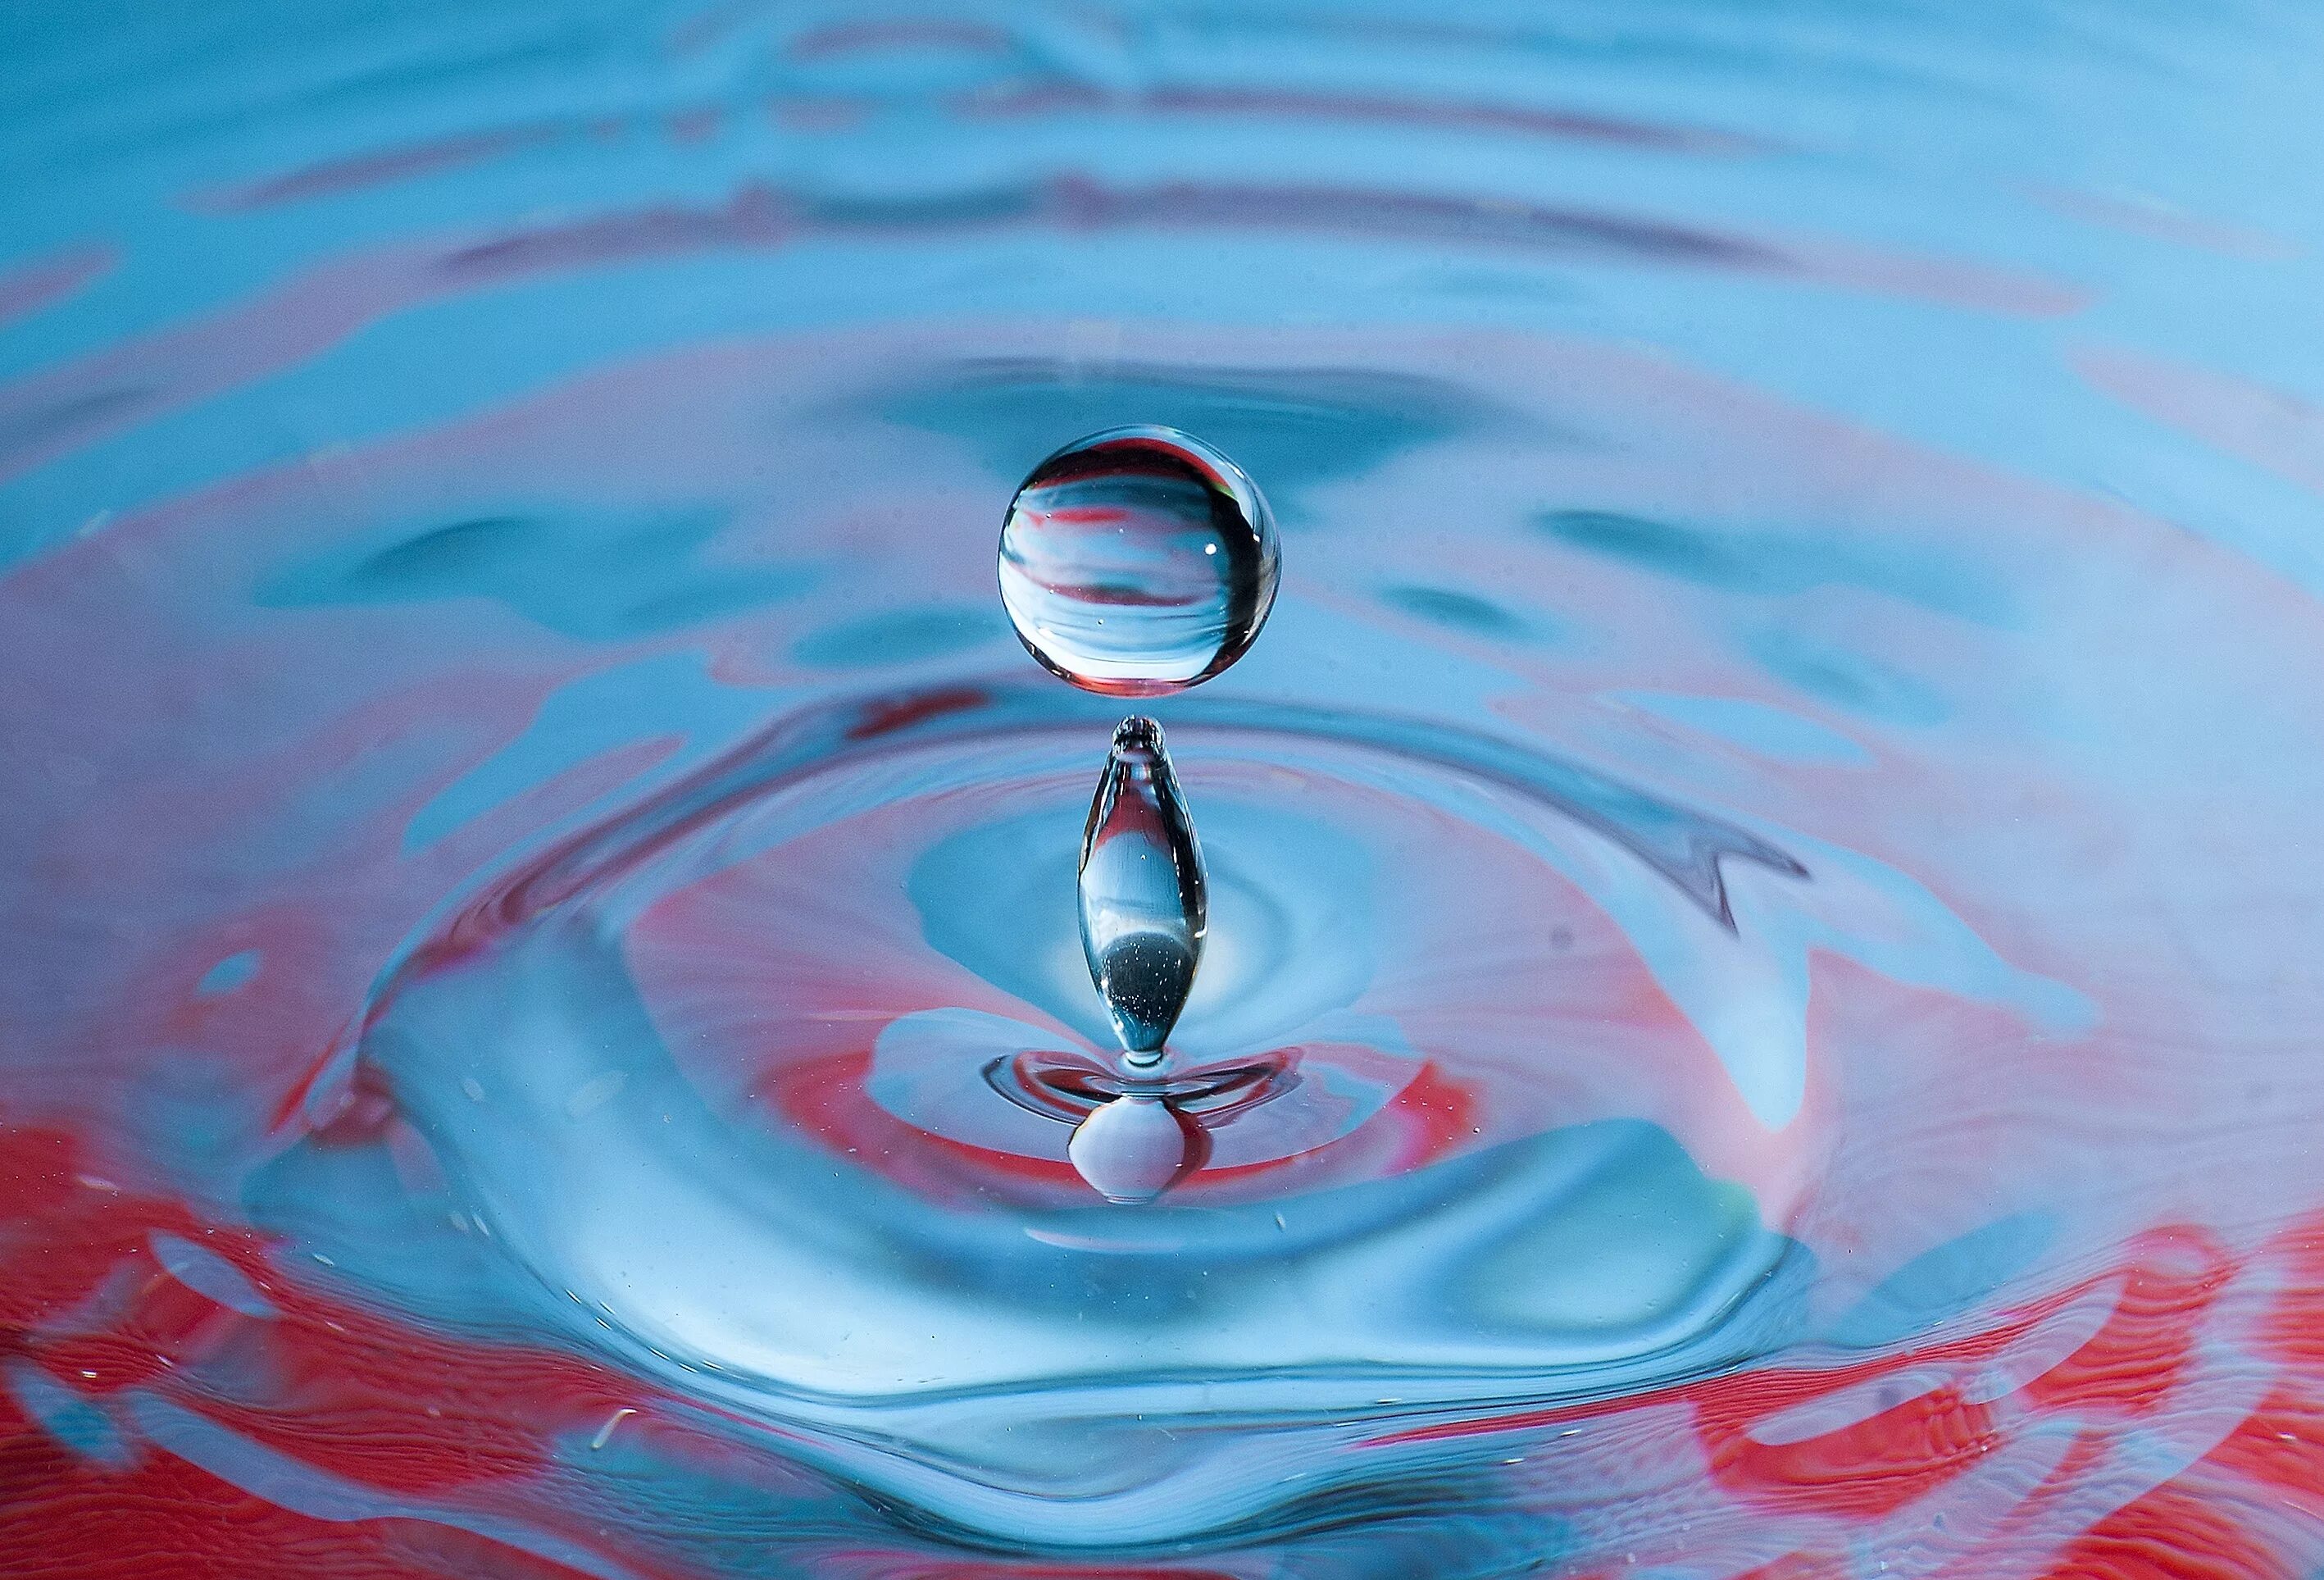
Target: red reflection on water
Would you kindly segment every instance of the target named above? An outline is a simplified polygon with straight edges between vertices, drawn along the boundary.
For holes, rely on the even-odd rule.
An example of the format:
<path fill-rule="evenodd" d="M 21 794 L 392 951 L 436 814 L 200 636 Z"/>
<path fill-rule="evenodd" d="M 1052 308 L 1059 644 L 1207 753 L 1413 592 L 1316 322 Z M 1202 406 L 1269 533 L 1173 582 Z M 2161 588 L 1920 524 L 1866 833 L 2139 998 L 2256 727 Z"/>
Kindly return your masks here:
<path fill-rule="evenodd" d="M 1705 1571 L 1799 1580 L 1860 1573 L 1862 1554 L 1920 1541 L 1928 1504 L 1975 1492 L 1985 1465 L 2024 1464 L 1947 1579 L 2300 1575 L 2324 1557 L 2324 1236 L 2312 1169 L 2312 1024 L 2294 859 L 2313 799 L 2250 770 L 2315 749 L 2314 670 L 2324 632 L 2302 592 L 2166 523 L 1918 452 L 1646 357 L 1571 343 L 1372 341 L 1369 354 L 1448 378 L 1464 363 L 1519 391 L 1531 367 L 1586 392 L 1620 444 L 1534 457 L 1502 538 L 1447 547 L 1439 574 L 1518 588 L 1563 615 L 1603 614 L 1601 646 L 1568 661 L 1512 656 L 1504 719 L 1620 753 L 1581 699 L 1614 682 L 1746 694 L 1808 709 L 1868 741 L 1868 772 L 1782 763 L 1713 744 L 1692 764 L 1735 806 L 1812 816 L 1820 836 L 1914 871 L 2002 951 L 2105 995 L 2107 1021 L 2090 1035 L 2034 1031 L 2006 1009 L 1896 982 L 1830 952 L 1814 955 L 1809 1125 L 1842 1145 L 1797 1234 L 1842 1294 L 1859 1293 L 1919 1250 L 2024 1203 L 2078 1206 L 2041 1296 L 1970 1310 L 1872 1357 L 1795 1356 L 1646 1396 L 1381 1433 L 1388 1448 L 1638 1421 L 1667 1480 L 1706 1482 L 1717 1508 L 1673 1549 L 1721 1530 Z M 617 1540 L 563 1500 L 570 1462 L 619 1408 L 641 1411 L 616 1431 L 731 1475 L 779 1479 L 778 1450 L 645 1419 L 668 1406 L 608 1367 L 375 1310 L 232 1219 L 232 1187 L 172 1184 L 124 1114 L 189 1067 L 217 1072 L 247 1150 L 403 938 L 482 864 L 655 762 L 667 741 L 566 762 L 438 844 L 406 851 L 402 832 L 429 800 L 520 737 L 557 688 L 654 644 L 590 648 L 482 605 L 261 614 L 247 590 L 277 560 L 466 493 L 742 488 L 775 447 L 757 412 L 822 390 L 833 364 L 891 371 L 911 347 L 833 335 L 670 356 L 331 467 L 285 466 L 144 512 L 0 580 L 13 873 L 24 876 L 0 1026 L 12 1061 L 0 1150 L 0 1354 L 97 1413 L 36 1420 L 21 1383 L 0 1392 L 0 1570 L 30 1575 L 527 1575 L 579 1572 L 436 1518 L 482 1502 L 584 1545 Z M 1964 543 L 2019 602 L 2009 624 L 1976 626 L 1859 584 L 1800 596 L 1963 682 L 1963 714 L 1941 728 L 1890 729 L 1755 670 L 1718 646 L 1706 590 L 1549 544 L 1517 513 L 1549 494 L 1714 515 L 1742 477 L 1767 512 L 1822 522 L 1855 551 Z M 204 389 L 302 359 L 362 317 L 311 282 L 240 321 L 190 325 L 157 361 Z M 434 1500 L 420 1511 L 325 1519 L 290 1481 L 262 1498 L 152 1440 L 134 1410 L 155 1400 L 378 1498 Z M 914 594 L 989 595 L 987 545 L 954 584 L 897 546 L 944 529 L 978 486 L 964 465 L 912 491 L 876 562 Z M 1717 1113 L 1671 1124 L 1722 1178 L 1750 1178 L 1718 1068 L 1674 1058 L 1610 1104 L 1635 1113 L 1652 1089 Z M 814 475 L 841 452 L 807 431 L 770 539 L 798 547 L 862 508 Z M 1416 494 L 1349 507 L 1344 609 L 1406 549 Z M 208 1247 L 279 1309 L 258 1319 L 191 1289 L 158 1265 L 154 1230 Z M 1462 1088 L 1414 1083 L 1406 1167 L 1476 1123 Z M 698 633 L 779 681 L 794 613 Z M 1345 364 L 1350 342 L 1237 336 L 1232 365 Z M 1992 1377 L 2086 1300 L 2102 1315 L 2070 1349 Z M 866 1552 L 862 1574 L 1009 1573 L 984 1561 Z M 254 947 L 265 958 L 247 984 L 205 1000 L 193 985 L 217 958 Z M 393 1119 L 361 1088 L 328 1141 L 391 1137 Z M 227 1356 L 267 1390 L 231 1397 L 188 1378 Z M 860 1030 L 818 1077 L 842 1095 L 866 1056 Z M 1022 351 L 1033 330 L 946 341 L 963 355 Z M 2070 709 L 2120 758 L 2042 732 Z M 2164 772 L 2217 761 L 2237 772 L 2154 790 Z M 2033 701 L 2010 687 L 2012 666 L 2048 666 Z M 714 1573 L 631 1552 L 629 1573 Z M 1591 1552 L 1568 1572 L 1621 1574 L 1619 1557 Z M 287 303 L 280 337 L 234 339 Z M 1009 1007 L 946 982 L 936 1002 Z M 1200 338 L 1161 339 L 1168 355 L 1201 360 Z"/>

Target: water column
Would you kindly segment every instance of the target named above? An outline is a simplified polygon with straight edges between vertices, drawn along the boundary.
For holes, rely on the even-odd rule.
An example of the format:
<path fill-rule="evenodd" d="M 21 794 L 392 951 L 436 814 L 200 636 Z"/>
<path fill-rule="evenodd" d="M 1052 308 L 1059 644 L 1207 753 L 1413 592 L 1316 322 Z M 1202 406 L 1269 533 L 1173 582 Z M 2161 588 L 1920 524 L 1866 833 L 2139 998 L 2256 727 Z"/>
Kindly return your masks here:
<path fill-rule="evenodd" d="M 1021 642 L 1039 662 L 1064 679 L 1098 694 L 1140 698 L 1180 692 L 1224 670 L 1248 650 L 1270 612 L 1279 576 L 1279 540 L 1263 496 L 1243 470 L 1214 448 L 1177 430 L 1147 426 L 1109 430 L 1068 445 L 1037 466 L 1013 498 L 1001 534 L 1001 596 Z M 1206 924 L 1206 884 L 1200 845 L 1158 723 L 1134 714 L 1118 726 L 1085 827 L 1078 872 L 1079 929 L 1089 969 L 1122 1050 L 1123 1090 L 1076 1128 L 1069 1156 L 1092 1186 L 1114 1201 L 1149 1201 L 1199 1158 L 1198 1132 L 1170 1104 L 1167 1039 L 1185 1004 L 1199 967 Z"/>

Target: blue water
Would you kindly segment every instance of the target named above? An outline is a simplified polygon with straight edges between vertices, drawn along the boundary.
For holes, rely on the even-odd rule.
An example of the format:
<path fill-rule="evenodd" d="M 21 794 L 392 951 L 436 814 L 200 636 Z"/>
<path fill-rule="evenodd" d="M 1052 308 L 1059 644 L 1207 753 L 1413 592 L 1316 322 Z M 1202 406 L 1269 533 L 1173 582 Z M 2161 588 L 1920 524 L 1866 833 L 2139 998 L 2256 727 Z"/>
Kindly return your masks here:
<path fill-rule="evenodd" d="M 2319 1165 L 2324 899 L 2307 860 L 2324 772 L 2324 14 L 2309 6 L 1276 5 L 1223 6 L 53 6 L 0 22 L 0 1571 L 97 1575 L 1090 1576 L 2291 1576 L 2324 1566 Z M 1083 826 L 1120 705 L 1068 688 L 1012 641 L 993 556 L 1012 492 L 1060 444 L 1122 423 L 1183 427 L 1247 471 L 1280 525 L 1280 593 L 1263 640 L 1203 628 L 1203 688 L 1157 701 L 1208 867 L 1200 964 L 1156 1093 L 1128 1086 L 1074 902 Z M 1094 1111 L 1122 1133 L 1123 1189 L 1071 1139 Z"/>

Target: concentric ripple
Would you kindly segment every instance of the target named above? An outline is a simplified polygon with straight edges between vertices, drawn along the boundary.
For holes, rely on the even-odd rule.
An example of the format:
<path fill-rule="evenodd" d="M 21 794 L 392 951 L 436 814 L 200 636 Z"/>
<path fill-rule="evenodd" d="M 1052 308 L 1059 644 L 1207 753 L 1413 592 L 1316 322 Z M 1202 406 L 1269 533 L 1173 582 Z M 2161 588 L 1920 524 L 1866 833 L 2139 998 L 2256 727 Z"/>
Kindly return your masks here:
<path fill-rule="evenodd" d="M 2324 783 L 2323 321 L 2324 11 L 2303 5 L 1985 7 L 1149 0 L 1127 5 L 381 0 L 363 6 L 15 6 L 0 22 L 0 1575 L 253 1580 L 2133 1580 L 2324 1574 L 2324 916 L 2311 852 Z M 1089 516 L 1042 517 L 1018 603 L 1126 690 L 1213 677 L 1159 706 L 1211 864 L 1205 956 L 1168 1060 L 1123 1068 L 1074 938 L 1074 841 L 1118 709 L 1042 675 L 1013 639 L 992 551 L 1013 489 L 1063 442 L 1128 426 L 1197 434 L 1262 486 L 1278 542 L 1199 477 L 1033 500 L 1120 514 L 1101 576 L 1053 575 Z M 1120 651 L 1122 578 L 1152 580 L 1170 657 Z"/>
<path fill-rule="evenodd" d="M 1170 1067 L 1205 1156 L 1167 1198 L 1135 1211 L 1105 1205 L 1067 1161 L 1072 1120 L 1118 1091 L 1104 1016 L 1080 961 L 1072 901 L 1077 804 L 1103 733 L 1037 692 L 954 690 L 839 704 L 796 717 L 688 782 L 499 879 L 413 949 L 366 1015 L 359 1058 L 438 1155 L 466 1209 L 542 1288 L 569 1297 L 583 1340 L 801 1434 L 834 1465 L 1001 1538 L 1082 1545 L 1179 1539 L 1264 1511 L 1286 1487 L 1189 1495 L 1240 1457 L 1395 1400 L 1408 1407 L 1635 1387 L 1725 1366 L 1781 1339 L 1800 1319 L 1784 1225 L 1820 1172 L 1816 1126 L 1763 1124 L 1738 1087 L 1803 1086 L 1804 1045 L 1782 1037 L 1784 932 L 1736 918 L 1848 904 L 1766 837 L 1558 761 L 1434 726 L 1241 706 L 1188 712 L 1180 759 L 1204 812 L 1214 880 L 1209 954 Z M 1196 1448 L 1093 1472 L 1082 1437 L 1179 1417 L 1217 1410 Z M 1661 986 L 1664 973 L 1699 985 L 1684 1005 Z M 990 1457 L 997 1421 L 1020 1446 Z"/>

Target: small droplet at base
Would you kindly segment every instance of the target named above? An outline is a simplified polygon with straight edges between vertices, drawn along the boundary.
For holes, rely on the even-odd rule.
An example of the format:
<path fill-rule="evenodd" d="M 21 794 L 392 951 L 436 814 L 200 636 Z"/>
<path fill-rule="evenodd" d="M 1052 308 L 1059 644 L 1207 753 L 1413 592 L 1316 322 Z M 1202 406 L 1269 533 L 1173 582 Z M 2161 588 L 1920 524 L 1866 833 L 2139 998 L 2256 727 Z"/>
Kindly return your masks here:
<path fill-rule="evenodd" d="M 1207 1136 L 1200 1125 L 1157 1096 L 1127 1093 L 1094 1109 L 1074 1132 L 1068 1146 L 1069 1159 L 1086 1182 L 1111 1203 L 1133 1206 L 1155 1200 L 1185 1174 L 1200 1167 L 1208 1151 Z"/>

